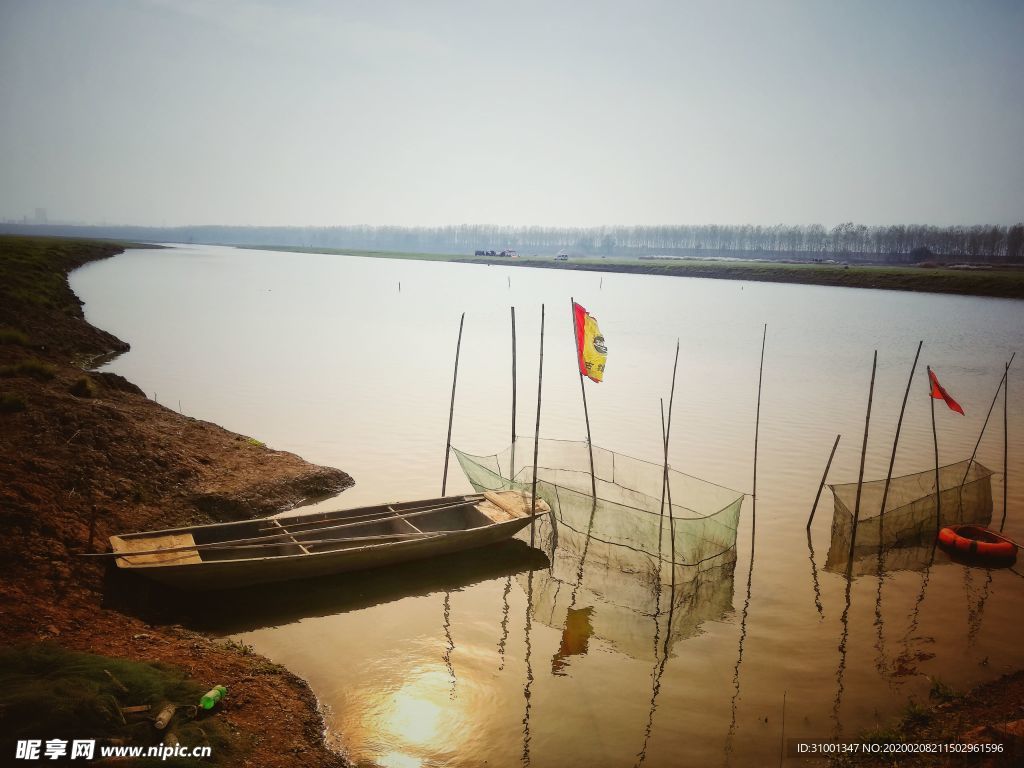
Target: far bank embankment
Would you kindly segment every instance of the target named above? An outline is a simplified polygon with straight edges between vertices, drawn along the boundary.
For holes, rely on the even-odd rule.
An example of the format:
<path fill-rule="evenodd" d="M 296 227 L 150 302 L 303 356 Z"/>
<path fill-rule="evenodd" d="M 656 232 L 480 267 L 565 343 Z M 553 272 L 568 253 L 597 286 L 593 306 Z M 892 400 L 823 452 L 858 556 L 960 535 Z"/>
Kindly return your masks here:
<path fill-rule="evenodd" d="M 863 288 L 1020 299 L 1024 298 L 1024 269 L 953 269 L 945 267 L 918 267 L 838 265 L 762 262 L 623 260 L 588 259 L 579 261 L 558 261 L 551 259 L 472 259 L 454 259 L 468 263 L 592 272 L 605 272 L 757 282 L 769 282 L 853 288 Z"/>

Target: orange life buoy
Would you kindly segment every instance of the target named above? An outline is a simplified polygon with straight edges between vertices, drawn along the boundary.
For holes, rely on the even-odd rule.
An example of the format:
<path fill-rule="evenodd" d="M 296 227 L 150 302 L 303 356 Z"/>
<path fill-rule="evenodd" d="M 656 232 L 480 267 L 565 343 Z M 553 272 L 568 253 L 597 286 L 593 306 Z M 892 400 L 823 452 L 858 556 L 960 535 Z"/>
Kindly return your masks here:
<path fill-rule="evenodd" d="M 1015 559 L 1017 548 L 1015 544 L 983 526 L 969 525 L 956 525 L 941 529 L 938 538 L 941 545 L 958 553 L 984 560 L 1003 561 Z"/>

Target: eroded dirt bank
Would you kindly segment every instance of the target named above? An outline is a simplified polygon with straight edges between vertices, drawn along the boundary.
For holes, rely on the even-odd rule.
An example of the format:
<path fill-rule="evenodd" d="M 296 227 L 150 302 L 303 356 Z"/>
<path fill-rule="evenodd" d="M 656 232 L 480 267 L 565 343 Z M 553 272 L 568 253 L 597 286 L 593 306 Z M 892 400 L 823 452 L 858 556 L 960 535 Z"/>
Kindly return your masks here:
<path fill-rule="evenodd" d="M 276 512 L 311 498 L 336 493 L 353 483 L 341 470 L 311 465 L 293 454 L 268 449 L 256 440 L 177 413 L 149 400 L 135 385 L 116 375 L 84 372 L 77 363 L 105 353 L 125 351 L 127 344 L 87 323 L 65 277 L 75 266 L 121 252 L 121 244 L 56 239 L 0 237 L 0 626 L 0 645 L 48 640 L 68 648 L 143 661 L 163 661 L 180 667 L 202 683 L 229 685 L 222 715 L 244 748 L 243 764 L 258 766 L 339 766 L 345 762 L 324 746 L 322 721 L 312 694 L 305 682 L 258 655 L 214 641 L 174 624 L 146 621 L 140 615 L 159 614 L 159 606 L 130 615 L 112 607 L 106 560 L 77 557 L 89 548 L 91 528 L 95 551 L 105 550 L 108 536 L 118 532 L 243 518 Z"/>

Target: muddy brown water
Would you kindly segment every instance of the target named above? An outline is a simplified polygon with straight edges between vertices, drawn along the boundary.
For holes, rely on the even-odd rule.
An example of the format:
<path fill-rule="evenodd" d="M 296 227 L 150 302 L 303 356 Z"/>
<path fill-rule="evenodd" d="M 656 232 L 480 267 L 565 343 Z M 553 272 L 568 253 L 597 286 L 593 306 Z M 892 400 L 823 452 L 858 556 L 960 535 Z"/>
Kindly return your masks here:
<path fill-rule="evenodd" d="M 865 478 L 885 477 L 903 389 L 918 340 L 925 340 L 896 458 L 896 475 L 929 469 L 934 459 L 924 366 L 931 365 L 967 415 L 936 409 L 941 463 L 969 457 L 1009 355 L 1024 348 L 1024 302 L 869 290 L 523 269 L 180 245 L 165 251 L 133 251 L 77 270 L 70 280 L 91 322 L 131 343 L 132 350 L 107 365 L 168 406 L 351 473 L 358 484 L 322 508 L 435 496 L 439 490 L 459 313 L 466 313 L 452 443 L 474 454 L 492 454 L 508 446 L 511 429 L 510 304 L 517 308 L 519 434 L 533 431 L 540 305 L 547 305 L 542 436 L 577 440 L 586 437 L 568 312 L 571 295 L 596 314 L 610 350 L 605 382 L 587 389 L 594 443 L 631 456 L 660 460 L 659 398 L 668 396 L 675 341 L 681 345 L 670 455 L 672 467 L 749 494 L 761 325 L 768 323 L 758 465 L 756 556 L 751 569 L 751 499 L 743 503 L 736 549 L 681 602 L 673 632 L 634 595 L 630 575 L 587 570 L 571 603 L 552 591 L 557 552 L 532 550 L 523 542 L 433 563 L 228 596 L 201 623 L 218 634 L 240 639 L 307 679 L 326 710 L 329 741 L 359 764 L 381 766 L 762 764 L 778 761 L 782 736 L 829 739 L 886 723 L 912 699 L 924 703 L 935 680 L 964 689 L 1024 664 L 1019 635 L 1024 596 L 1022 569 L 987 570 L 958 564 L 929 549 L 888 554 L 881 579 L 871 567 L 858 567 L 848 595 L 844 575 L 826 567 L 832 520 L 832 494 L 825 489 L 812 531 L 813 563 L 804 526 L 834 436 L 843 434 L 829 477 L 836 482 L 856 480 L 873 349 L 880 355 Z M 1007 534 L 1024 541 L 1024 414 L 1020 377 L 1010 370 Z M 991 470 L 994 520 L 1003 516 L 1002 403 L 1000 399 L 977 457 Z M 471 490 L 454 459 L 449 469 L 449 493 Z"/>

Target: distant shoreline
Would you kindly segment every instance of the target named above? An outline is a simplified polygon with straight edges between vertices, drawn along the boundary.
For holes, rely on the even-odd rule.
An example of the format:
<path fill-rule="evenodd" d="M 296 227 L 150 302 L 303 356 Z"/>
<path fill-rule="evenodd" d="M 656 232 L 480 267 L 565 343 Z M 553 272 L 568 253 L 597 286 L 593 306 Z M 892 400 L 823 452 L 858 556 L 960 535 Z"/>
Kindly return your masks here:
<path fill-rule="evenodd" d="M 787 263 L 764 261 L 658 260 L 585 258 L 559 262 L 551 258 L 506 258 L 465 256 L 452 254 L 432 254 L 266 245 L 262 246 L 237 246 L 257 250 L 346 255 L 363 257 L 400 259 L 597 272 L 637 274 L 760 282 L 768 282 L 935 293 L 996 298 L 1024 299 L 1024 269 L 998 267 L 969 269 L 955 269 L 944 266 L 901 266 L 806 263 Z"/>

